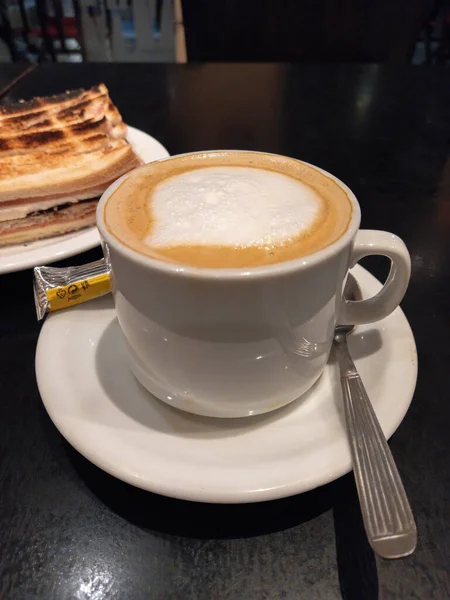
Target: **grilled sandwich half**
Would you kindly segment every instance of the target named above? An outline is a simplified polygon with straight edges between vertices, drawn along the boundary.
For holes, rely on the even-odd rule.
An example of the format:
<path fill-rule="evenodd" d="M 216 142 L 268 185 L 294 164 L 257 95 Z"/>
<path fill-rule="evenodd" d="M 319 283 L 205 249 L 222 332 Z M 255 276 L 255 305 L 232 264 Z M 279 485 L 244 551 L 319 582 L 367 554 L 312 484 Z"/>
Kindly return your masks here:
<path fill-rule="evenodd" d="M 142 163 L 126 140 L 127 129 L 118 110 L 110 100 L 108 91 L 104 83 L 87 90 L 75 90 L 56 96 L 23 101 L 10 105 L 0 106 L 0 246 L 22 243 L 73 231 L 95 224 L 95 207 L 97 199 L 114 180 Z"/>

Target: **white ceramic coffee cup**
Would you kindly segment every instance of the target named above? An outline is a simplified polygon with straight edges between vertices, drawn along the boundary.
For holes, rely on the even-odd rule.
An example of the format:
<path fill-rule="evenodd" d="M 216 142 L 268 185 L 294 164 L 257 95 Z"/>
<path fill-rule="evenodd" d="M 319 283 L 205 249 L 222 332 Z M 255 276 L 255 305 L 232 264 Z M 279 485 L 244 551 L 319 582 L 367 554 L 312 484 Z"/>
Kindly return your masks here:
<path fill-rule="evenodd" d="M 160 400 L 185 411 L 213 417 L 239 417 L 268 412 L 295 400 L 310 388 L 323 372 L 331 348 L 335 323 L 357 324 L 374 322 L 390 314 L 403 298 L 410 277 L 410 258 L 405 244 L 395 235 L 381 231 L 360 230 L 360 208 L 354 195 L 344 183 L 321 169 L 313 167 L 335 181 L 347 194 L 353 206 L 350 226 L 337 241 L 324 249 L 302 258 L 261 267 L 241 269 L 206 269 L 173 264 L 148 257 L 130 249 L 109 233 L 104 223 L 103 210 L 108 198 L 124 178 L 120 179 L 107 189 L 100 200 L 97 212 L 97 222 L 106 256 L 113 269 L 113 292 L 119 324 L 123 332 L 132 371 L 144 387 Z M 366 255 L 386 255 L 391 261 L 391 270 L 382 290 L 372 298 L 357 302 L 349 302 L 342 299 L 343 286 L 349 269 Z"/>

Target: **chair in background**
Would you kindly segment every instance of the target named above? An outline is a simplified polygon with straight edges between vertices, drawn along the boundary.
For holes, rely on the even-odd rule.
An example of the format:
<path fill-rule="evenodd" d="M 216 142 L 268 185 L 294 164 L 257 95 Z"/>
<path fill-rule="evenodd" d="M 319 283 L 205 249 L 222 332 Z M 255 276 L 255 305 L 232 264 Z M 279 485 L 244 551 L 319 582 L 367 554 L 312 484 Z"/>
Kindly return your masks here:
<path fill-rule="evenodd" d="M 31 5 L 32 11 L 32 18 L 30 18 L 30 2 L 26 5 L 24 0 L 16 0 L 12 1 L 0 0 L 0 30 L 7 32 L 2 37 L 8 47 L 13 62 L 19 60 L 34 61 L 51 60 L 55 61 L 62 56 L 76 55 L 82 58 L 83 51 L 79 21 L 79 8 L 77 0 L 73 0 L 71 7 L 71 14 L 67 15 L 67 4 L 63 5 L 62 0 L 37 0 Z"/>
<path fill-rule="evenodd" d="M 7 4 L 5 0 L 0 0 L 0 39 L 5 45 L 9 52 L 12 62 L 16 62 L 20 57 L 18 50 L 15 43 L 14 34 L 9 17 Z"/>
<path fill-rule="evenodd" d="M 34 0 L 33 20 L 31 24 L 24 0 L 0 0 L 0 35 L 7 46 L 12 60 L 49 60 L 56 61 L 76 59 L 75 54 L 84 60 L 128 62 L 186 62 L 186 54 L 181 4 L 179 0 Z M 11 26 L 11 11 L 14 7 L 14 22 Z M 21 21 L 17 23 L 19 10 Z M 29 9 L 30 0 L 26 0 Z"/>
<path fill-rule="evenodd" d="M 40 59 L 48 57 L 55 62 L 59 55 L 82 54 L 82 47 L 81 32 L 78 26 L 76 17 L 78 10 L 78 5 L 77 0 L 74 0 L 73 5 L 74 16 L 65 16 L 63 6 L 61 0 L 36 0 L 36 5 L 40 31 L 36 32 L 42 36 L 41 53 L 39 57 Z M 72 42 L 69 46 L 69 40 Z"/>

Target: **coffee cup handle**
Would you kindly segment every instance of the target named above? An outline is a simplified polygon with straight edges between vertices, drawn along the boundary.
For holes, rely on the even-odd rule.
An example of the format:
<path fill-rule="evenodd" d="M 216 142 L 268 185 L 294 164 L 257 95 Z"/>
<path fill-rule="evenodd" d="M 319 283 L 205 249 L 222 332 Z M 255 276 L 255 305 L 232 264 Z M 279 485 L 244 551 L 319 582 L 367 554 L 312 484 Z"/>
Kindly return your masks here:
<path fill-rule="evenodd" d="M 388 257 L 391 261 L 391 266 L 389 274 L 381 290 L 371 298 L 359 301 L 350 301 L 343 299 L 341 310 L 338 320 L 339 325 L 353 325 L 376 322 L 392 313 L 402 300 L 408 285 L 411 269 L 411 262 L 409 253 L 403 241 L 395 235 L 384 231 L 368 230 L 360 230 L 355 239 L 353 250 L 351 255 L 349 268 L 353 267 L 363 257 L 371 255 L 382 255 Z"/>

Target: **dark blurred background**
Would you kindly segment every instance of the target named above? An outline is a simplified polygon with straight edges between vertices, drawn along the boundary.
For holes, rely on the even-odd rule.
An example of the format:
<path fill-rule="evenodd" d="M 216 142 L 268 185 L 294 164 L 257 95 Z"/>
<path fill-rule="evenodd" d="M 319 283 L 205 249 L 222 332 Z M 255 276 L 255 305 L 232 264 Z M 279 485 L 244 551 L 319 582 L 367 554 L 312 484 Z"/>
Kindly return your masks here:
<path fill-rule="evenodd" d="M 46 61 L 69 62 L 94 61 L 139 62 L 184 62 L 188 61 L 253 62 L 331 62 L 445 64 L 450 63 L 450 0 L 97 0 L 0 0 L 0 62 L 39 62 Z"/>

